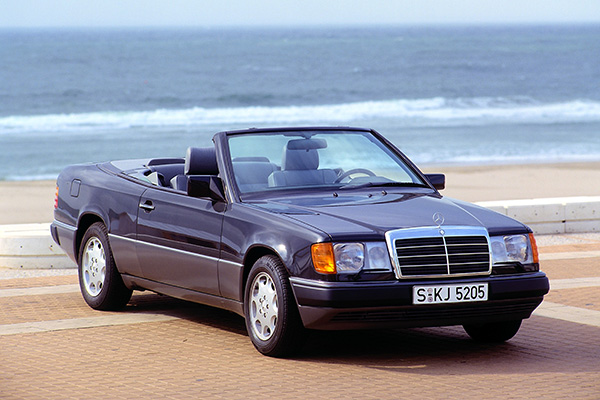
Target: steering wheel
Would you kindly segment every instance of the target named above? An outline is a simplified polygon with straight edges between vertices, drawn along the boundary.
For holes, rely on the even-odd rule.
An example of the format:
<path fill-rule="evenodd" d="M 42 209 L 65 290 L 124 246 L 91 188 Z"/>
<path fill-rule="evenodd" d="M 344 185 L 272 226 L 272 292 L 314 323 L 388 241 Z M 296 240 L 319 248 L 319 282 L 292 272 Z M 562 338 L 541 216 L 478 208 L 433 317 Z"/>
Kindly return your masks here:
<path fill-rule="evenodd" d="M 339 183 L 344 179 L 351 175 L 359 173 L 367 175 L 373 177 L 377 175 L 371 171 L 367 169 L 361 168 L 354 168 L 356 169 L 351 169 L 341 174 L 334 182 L 335 183 Z"/>

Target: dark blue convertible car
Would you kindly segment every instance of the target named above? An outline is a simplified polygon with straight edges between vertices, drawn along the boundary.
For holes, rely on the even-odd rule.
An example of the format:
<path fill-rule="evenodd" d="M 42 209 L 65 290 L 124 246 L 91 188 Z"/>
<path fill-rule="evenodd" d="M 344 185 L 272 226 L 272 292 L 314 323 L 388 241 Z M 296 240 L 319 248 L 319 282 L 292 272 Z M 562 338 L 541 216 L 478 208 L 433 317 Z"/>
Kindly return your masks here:
<path fill-rule="evenodd" d="M 112 310 L 126 306 L 134 290 L 148 290 L 229 310 L 244 316 L 251 341 L 262 354 L 283 357 L 299 347 L 306 329 L 349 329 L 461 325 L 474 340 L 505 341 L 516 335 L 522 320 L 529 317 L 549 290 L 548 278 L 540 271 L 534 237 L 528 227 L 505 216 L 468 203 L 443 197 L 438 191 L 444 188 L 446 178 L 439 174 L 424 175 L 398 149 L 375 131 L 353 127 L 255 129 L 217 133 L 212 147 L 188 149 L 185 157 L 119 161 L 66 167 L 59 176 L 55 218 L 50 228 L 54 239 L 78 265 L 81 291 L 86 302 L 95 309 Z"/>

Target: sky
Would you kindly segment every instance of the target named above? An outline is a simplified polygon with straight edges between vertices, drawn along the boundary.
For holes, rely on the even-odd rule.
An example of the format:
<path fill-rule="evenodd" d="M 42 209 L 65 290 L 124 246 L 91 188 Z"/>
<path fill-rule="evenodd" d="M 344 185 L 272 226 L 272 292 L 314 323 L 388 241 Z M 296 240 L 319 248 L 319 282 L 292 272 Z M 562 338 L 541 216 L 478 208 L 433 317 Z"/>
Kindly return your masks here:
<path fill-rule="evenodd" d="M 441 24 L 491 24 L 600 23 L 600 0 L 0 0 L 0 28 L 21 27 L 179 27 L 260 26 L 354 25 Z"/>

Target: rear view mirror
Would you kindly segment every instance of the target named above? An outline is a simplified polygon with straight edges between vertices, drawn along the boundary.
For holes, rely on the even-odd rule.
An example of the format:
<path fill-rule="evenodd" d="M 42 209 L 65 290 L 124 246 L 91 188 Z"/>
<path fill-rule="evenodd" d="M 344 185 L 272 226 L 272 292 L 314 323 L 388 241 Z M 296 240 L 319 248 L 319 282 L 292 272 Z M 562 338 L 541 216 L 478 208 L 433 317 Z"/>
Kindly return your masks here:
<path fill-rule="evenodd" d="M 434 188 L 438 190 L 442 190 L 445 189 L 445 175 L 443 174 L 425 174 L 425 176 L 429 181 Z"/>
<path fill-rule="evenodd" d="M 209 198 L 215 201 L 221 202 L 225 202 L 225 197 L 223 185 L 221 180 L 219 177 L 210 175 L 192 175 L 188 177 L 187 188 L 187 192 L 190 197 L 205 198 Z"/>

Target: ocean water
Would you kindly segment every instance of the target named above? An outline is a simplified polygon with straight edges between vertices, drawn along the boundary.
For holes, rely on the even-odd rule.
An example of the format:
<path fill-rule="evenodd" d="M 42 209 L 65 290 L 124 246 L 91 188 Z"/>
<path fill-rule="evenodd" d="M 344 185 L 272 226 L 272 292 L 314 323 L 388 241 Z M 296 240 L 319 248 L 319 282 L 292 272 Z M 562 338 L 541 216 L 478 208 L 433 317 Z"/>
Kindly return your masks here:
<path fill-rule="evenodd" d="M 600 160 L 600 25 L 577 26 L 425 27 L 242 29 L 144 29 L 0 30 L 0 180 L 51 179 L 67 164 L 116 159 L 183 155 L 188 146 L 207 146 L 216 131 L 245 128 L 299 125 L 347 125 L 373 128 L 384 134 L 419 165 L 513 163 Z"/>

